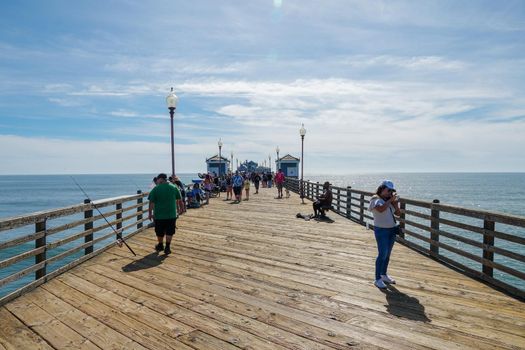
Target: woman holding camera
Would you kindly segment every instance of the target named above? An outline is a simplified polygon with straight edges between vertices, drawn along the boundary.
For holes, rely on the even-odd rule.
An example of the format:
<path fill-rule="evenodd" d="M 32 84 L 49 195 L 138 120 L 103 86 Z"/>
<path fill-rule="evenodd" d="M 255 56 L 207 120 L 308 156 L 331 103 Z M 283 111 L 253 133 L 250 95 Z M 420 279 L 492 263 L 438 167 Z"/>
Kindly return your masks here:
<path fill-rule="evenodd" d="M 387 288 L 387 284 L 396 284 L 395 280 L 388 275 L 387 272 L 391 252 L 399 229 L 394 215 L 400 216 L 400 211 L 398 203 L 398 199 L 393 182 L 385 179 L 377 189 L 375 195 L 370 199 L 369 209 L 372 213 L 374 218 L 374 232 L 378 249 L 378 255 L 376 259 L 375 270 L 375 280 L 374 285 L 381 289 Z"/>

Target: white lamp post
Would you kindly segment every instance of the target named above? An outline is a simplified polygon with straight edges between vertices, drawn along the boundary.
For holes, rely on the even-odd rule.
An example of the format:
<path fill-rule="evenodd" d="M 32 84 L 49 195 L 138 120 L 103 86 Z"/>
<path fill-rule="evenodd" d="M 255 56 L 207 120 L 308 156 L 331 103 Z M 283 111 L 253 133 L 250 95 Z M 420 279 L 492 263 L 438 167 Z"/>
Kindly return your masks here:
<path fill-rule="evenodd" d="M 303 123 L 299 131 L 301 138 L 301 195 L 302 203 L 304 203 L 304 138 L 306 134 L 306 130 L 304 126 L 304 124 Z"/>
<path fill-rule="evenodd" d="M 279 169 L 276 169 L 276 173 L 280 168 L 280 160 L 279 156 L 280 150 L 279 146 L 276 147 L 277 161 L 277 168 Z"/>
<path fill-rule="evenodd" d="M 218 142 L 219 152 L 219 164 L 218 175 L 219 179 L 221 175 L 221 167 L 222 163 L 221 152 L 223 144 L 222 139 L 221 141 L 221 137 Z"/>
<path fill-rule="evenodd" d="M 174 145 L 174 113 L 179 99 L 175 94 L 173 91 L 173 87 L 172 86 L 171 91 L 167 97 L 166 98 L 166 102 L 169 110 L 171 122 L 171 146 L 172 168 L 172 176 L 175 176 L 175 166 Z"/>

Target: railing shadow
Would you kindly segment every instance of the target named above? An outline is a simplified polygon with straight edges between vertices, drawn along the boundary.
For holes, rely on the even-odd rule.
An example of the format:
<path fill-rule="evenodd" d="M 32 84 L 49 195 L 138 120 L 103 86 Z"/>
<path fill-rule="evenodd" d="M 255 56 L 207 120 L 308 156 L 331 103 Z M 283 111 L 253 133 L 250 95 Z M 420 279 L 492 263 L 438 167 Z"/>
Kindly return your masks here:
<path fill-rule="evenodd" d="M 142 270 L 158 266 L 163 263 L 164 260 L 167 256 L 163 254 L 161 256 L 158 252 L 154 252 L 149 254 L 122 267 L 122 271 L 126 272 L 130 272 Z"/>
<path fill-rule="evenodd" d="M 388 289 L 381 291 L 385 294 L 387 303 L 387 310 L 391 315 L 420 322 L 432 322 L 427 316 L 425 312 L 425 307 L 421 304 L 417 298 L 408 295 L 400 291 L 392 285 L 388 285 Z"/>

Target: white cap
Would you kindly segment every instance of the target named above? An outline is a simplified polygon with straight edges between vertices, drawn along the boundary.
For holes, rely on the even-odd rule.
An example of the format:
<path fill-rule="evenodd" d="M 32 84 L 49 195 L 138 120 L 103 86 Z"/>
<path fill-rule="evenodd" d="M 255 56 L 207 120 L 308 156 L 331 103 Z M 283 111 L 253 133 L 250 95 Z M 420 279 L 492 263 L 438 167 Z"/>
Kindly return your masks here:
<path fill-rule="evenodd" d="M 380 184 L 386 187 L 391 190 L 396 191 L 394 185 L 395 184 L 391 181 L 389 180 L 385 180 Z"/>

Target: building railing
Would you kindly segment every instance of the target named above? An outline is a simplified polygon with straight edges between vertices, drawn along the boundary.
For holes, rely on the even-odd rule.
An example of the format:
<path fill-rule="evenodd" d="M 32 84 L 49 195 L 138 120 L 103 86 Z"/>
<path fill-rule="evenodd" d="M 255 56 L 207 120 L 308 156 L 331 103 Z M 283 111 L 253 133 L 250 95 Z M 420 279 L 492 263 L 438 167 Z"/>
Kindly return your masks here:
<path fill-rule="evenodd" d="M 148 202 L 143 200 L 148 195 L 137 190 L 137 194 L 99 200 L 91 202 L 87 199 L 81 204 L 14 217 L 4 219 L 0 219 L 0 238 L 6 237 L 10 238 L 0 240 L 0 291 L 15 284 L 16 288 L 11 287 L 8 294 L 0 295 L 0 305 L 1 305 L 34 288 L 115 245 L 116 241 L 116 234 L 96 209 L 101 210 L 108 221 L 117 231 L 122 232 L 122 237 L 126 239 L 140 232 L 145 228 L 143 224 L 147 217 L 147 210 Z M 31 233 L 21 233 L 32 226 Z M 54 221 L 56 226 L 50 226 Z M 49 272 L 50 267 L 55 268 Z M 34 259 L 33 263 L 28 259 Z"/>
<path fill-rule="evenodd" d="M 397 241 L 423 254 L 458 270 L 469 276 L 483 281 L 520 299 L 525 299 L 525 259 L 525 217 L 516 216 L 443 204 L 438 199 L 431 202 L 400 197 L 401 214 L 399 219 L 400 231 Z M 367 208 L 374 193 L 345 187 L 331 186 L 333 196 L 332 211 L 362 225 L 373 228 L 373 217 Z M 305 181 L 301 187 L 301 180 L 287 177 L 285 185 L 287 189 L 300 195 L 302 191 L 304 198 L 314 201 L 322 192 L 322 183 Z"/>

